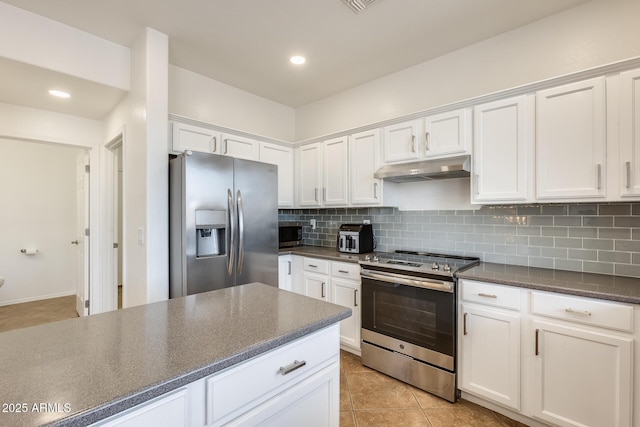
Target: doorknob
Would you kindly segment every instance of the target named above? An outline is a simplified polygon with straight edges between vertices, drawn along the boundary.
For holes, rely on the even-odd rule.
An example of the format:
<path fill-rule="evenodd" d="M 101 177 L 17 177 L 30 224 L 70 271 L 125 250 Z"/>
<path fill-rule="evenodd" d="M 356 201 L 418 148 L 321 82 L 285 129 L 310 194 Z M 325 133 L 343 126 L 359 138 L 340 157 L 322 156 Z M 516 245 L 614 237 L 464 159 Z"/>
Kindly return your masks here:
<path fill-rule="evenodd" d="M 72 243 L 71 244 L 79 245 L 77 244 L 79 244 L 79 240 L 75 240 L 70 242 Z"/>

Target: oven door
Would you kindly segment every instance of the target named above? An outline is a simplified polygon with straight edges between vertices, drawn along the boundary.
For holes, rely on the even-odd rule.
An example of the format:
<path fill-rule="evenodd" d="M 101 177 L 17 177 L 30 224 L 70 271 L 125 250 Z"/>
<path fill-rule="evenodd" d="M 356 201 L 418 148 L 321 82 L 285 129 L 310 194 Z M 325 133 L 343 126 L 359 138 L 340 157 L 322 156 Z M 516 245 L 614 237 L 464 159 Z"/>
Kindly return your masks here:
<path fill-rule="evenodd" d="M 362 336 L 364 341 L 369 341 L 376 345 L 431 363 L 452 371 L 454 370 L 455 338 L 455 299 L 453 283 L 436 279 L 417 278 L 383 272 L 369 271 L 365 269 L 362 273 Z"/>

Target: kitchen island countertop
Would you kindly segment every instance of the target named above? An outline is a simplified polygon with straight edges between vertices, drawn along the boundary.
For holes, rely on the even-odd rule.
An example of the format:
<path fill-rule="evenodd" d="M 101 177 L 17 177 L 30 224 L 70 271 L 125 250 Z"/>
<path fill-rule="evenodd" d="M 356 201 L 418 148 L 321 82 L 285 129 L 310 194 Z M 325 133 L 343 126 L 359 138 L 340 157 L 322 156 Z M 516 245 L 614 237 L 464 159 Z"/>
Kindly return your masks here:
<path fill-rule="evenodd" d="M 573 295 L 634 304 L 640 304 L 640 279 L 636 278 L 598 274 L 502 264 L 483 263 L 455 274 L 460 279 L 475 280 L 538 290 L 563 293 Z"/>
<path fill-rule="evenodd" d="M 338 322 L 352 314 L 350 309 L 299 295 L 259 283 L 253 283 L 225 289 L 74 319 L 0 333 L 0 401 L 6 408 L 0 414 L 0 425 L 30 426 L 39 425 L 68 426 L 83 426 L 103 419 L 187 384 L 259 355 Z M 26 412 L 17 412 L 15 408 L 25 408 Z"/>

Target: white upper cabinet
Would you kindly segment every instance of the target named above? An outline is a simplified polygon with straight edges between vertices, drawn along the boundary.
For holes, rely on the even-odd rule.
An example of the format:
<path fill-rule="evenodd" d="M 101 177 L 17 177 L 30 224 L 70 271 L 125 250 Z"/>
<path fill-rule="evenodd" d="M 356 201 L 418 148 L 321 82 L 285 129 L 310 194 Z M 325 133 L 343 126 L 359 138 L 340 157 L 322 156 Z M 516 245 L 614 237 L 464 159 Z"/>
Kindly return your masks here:
<path fill-rule="evenodd" d="M 620 192 L 621 196 L 640 196 L 640 69 L 630 71 L 625 72 L 620 75 L 620 153 L 618 166 L 620 171 Z"/>
<path fill-rule="evenodd" d="M 533 172 L 532 167 L 533 159 L 534 97 L 521 96 L 513 98 L 496 101 L 474 107 L 473 167 L 472 180 L 472 203 L 487 203 L 520 202 L 530 201 L 533 197 Z"/>
<path fill-rule="evenodd" d="M 299 147 L 297 160 L 298 180 L 298 184 L 299 203 L 300 207 L 317 207 L 321 206 L 320 192 L 322 184 L 322 143 L 316 143 Z"/>
<path fill-rule="evenodd" d="M 220 154 L 242 159 L 259 161 L 259 149 L 260 143 L 256 140 L 244 137 L 228 134 L 220 134 L 221 142 L 218 154 Z"/>
<path fill-rule="evenodd" d="M 383 153 L 384 163 L 388 163 L 411 160 L 415 160 L 421 158 L 421 146 L 422 148 L 421 137 L 423 134 L 423 122 L 421 119 L 383 127 Z"/>
<path fill-rule="evenodd" d="M 374 174 L 380 165 L 380 129 L 371 130 L 357 133 L 350 136 L 351 205 L 381 206 L 384 202 L 383 197 L 383 187 L 384 181 L 374 178 Z"/>
<path fill-rule="evenodd" d="M 424 120 L 425 138 L 424 151 L 424 156 L 428 158 L 435 157 L 445 157 L 451 155 L 470 153 L 471 147 L 471 110 L 465 108 L 426 117 Z"/>
<path fill-rule="evenodd" d="M 289 208 L 294 206 L 294 171 L 293 148 L 262 142 L 260 144 L 260 161 L 266 163 L 274 164 L 278 166 L 278 208 Z"/>
<path fill-rule="evenodd" d="M 541 200 L 566 199 L 580 200 L 584 199 L 605 198 L 606 165 L 605 160 L 605 77 L 600 77 L 537 92 L 536 143 L 536 168 L 537 198 Z"/>
<path fill-rule="evenodd" d="M 348 172 L 348 137 L 345 136 L 325 141 L 323 144 L 323 163 L 322 174 L 323 178 L 322 197 L 322 204 L 325 206 L 347 206 L 349 201 L 348 194 L 349 179 Z"/>
<path fill-rule="evenodd" d="M 200 152 L 217 153 L 220 137 L 220 133 L 209 129 L 186 124 L 177 122 L 172 122 L 172 138 L 170 151 L 177 153 L 181 153 L 188 150 Z"/>

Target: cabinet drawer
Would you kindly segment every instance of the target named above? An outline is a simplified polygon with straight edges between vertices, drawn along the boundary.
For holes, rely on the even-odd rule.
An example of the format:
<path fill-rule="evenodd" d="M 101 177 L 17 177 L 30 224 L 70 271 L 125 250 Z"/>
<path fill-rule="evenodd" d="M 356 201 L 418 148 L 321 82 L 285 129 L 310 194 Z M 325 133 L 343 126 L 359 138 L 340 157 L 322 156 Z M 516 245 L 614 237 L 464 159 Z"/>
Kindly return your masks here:
<path fill-rule="evenodd" d="M 531 310 L 532 314 L 612 329 L 628 332 L 633 332 L 633 307 L 620 303 L 615 303 L 587 298 L 569 296 L 537 292 L 531 292 Z"/>
<path fill-rule="evenodd" d="M 339 356 L 338 323 L 324 330 L 263 355 L 207 379 L 207 425 L 218 425 L 226 422 L 236 417 L 275 395 L 285 387 L 290 387 L 317 371 Z M 306 363 L 299 368 L 294 368 L 302 362 Z M 290 369 L 288 373 L 283 370 Z"/>
<path fill-rule="evenodd" d="M 307 271 L 328 274 L 329 270 L 329 261 L 313 258 L 304 257 L 303 261 L 304 265 L 304 270 Z"/>
<path fill-rule="evenodd" d="M 520 290 L 516 288 L 486 283 L 467 280 L 459 280 L 461 298 L 465 301 L 475 302 L 487 305 L 520 311 Z"/>
<path fill-rule="evenodd" d="M 341 278 L 345 278 L 353 280 L 360 280 L 360 265 L 356 263 L 351 263 L 331 262 L 331 273 L 332 277 Z"/>

